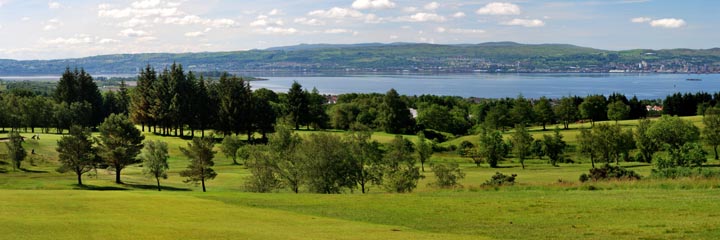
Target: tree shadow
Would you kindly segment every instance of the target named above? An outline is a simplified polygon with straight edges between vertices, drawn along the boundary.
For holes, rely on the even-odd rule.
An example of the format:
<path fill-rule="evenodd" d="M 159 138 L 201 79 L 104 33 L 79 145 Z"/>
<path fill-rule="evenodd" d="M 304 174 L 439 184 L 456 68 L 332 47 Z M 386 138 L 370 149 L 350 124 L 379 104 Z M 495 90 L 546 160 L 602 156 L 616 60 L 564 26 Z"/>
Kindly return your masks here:
<path fill-rule="evenodd" d="M 129 188 L 148 190 L 157 190 L 157 185 L 136 184 L 123 184 L 126 186 L 131 187 Z M 160 188 L 164 191 L 191 191 L 191 189 L 185 188 L 179 188 L 167 186 L 162 186 L 162 184 Z"/>
<path fill-rule="evenodd" d="M 28 173 L 48 173 L 48 171 L 38 170 L 33 170 L 22 168 L 19 169 L 22 171 Z"/>
<path fill-rule="evenodd" d="M 643 167 L 652 166 L 649 164 L 635 164 L 637 165 L 633 165 L 621 166 L 624 168 L 634 168 Z"/>
<path fill-rule="evenodd" d="M 74 189 L 84 190 L 97 191 L 125 191 L 130 189 L 128 189 L 114 186 L 103 186 L 85 185 L 73 185 L 75 186 Z"/>
<path fill-rule="evenodd" d="M 715 168 L 719 168 L 720 166 L 720 164 L 705 164 L 707 165 L 703 165 L 702 167 Z"/>
<path fill-rule="evenodd" d="M 0 173 L 8 173 L 8 171 L 6 169 L 2 168 L 0 168 Z"/>

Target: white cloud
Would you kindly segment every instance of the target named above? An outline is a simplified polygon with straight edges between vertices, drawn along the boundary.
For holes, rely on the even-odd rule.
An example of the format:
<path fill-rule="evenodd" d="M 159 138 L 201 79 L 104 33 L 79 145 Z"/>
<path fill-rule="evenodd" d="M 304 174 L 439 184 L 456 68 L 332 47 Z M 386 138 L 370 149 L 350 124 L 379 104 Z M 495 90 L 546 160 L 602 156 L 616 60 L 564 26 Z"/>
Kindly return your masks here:
<path fill-rule="evenodd" d="M 316 26 L 322 26 L 326 24 L 325 22 L 314 18 L 309 18 L 301 17 L 299 18 L 295 18 L 293 22 L 296 23 L 305 25 Z"/>
<path fill-rule="evenodd" d="M 686 26 L 687 24 L 685 20 L 681 19 L 672 18 L 654 19 L 646 17 L 639 17 L 631 19 L 631 22 L 636 23 L 647 23 L 651 26 L 653 27 L 664 28 L 678 28 Z"/>
<path fill-rule="evenodd" d="M 130 37 L 134 37 L 138 38 L 139 37 L 148 37 L 149 34 L 145 31 L 141 30 L 137 30 L 130 28 L 122 30 L 119 34 L 121 36 Z"/>
<path fill-rule="evenodd" d="M 686 23 L 683 19 L 667 18 L 663 19 L 652 20 L 649 24 L 653 27 L 670 28 L 678 28 L 682 27 L 686 25 Z"/>
<path fill-rule="evenodd" d="M 356 10 L 344 8 L 334 7 L 328 10 L 316 10 L 309 13 L 307 14 L 310 16 L 320 17 L 325 18 L 334 18 L 336 19 L 352 17 L 353 18 L 359 18 L 364 16 L 364 14 Z"/>
<path fill-rule="evenodd" d="M 277 9 L 272 9 L 269 13 L 268 11 L 268 15 L 273 16 L 281 14 L 281 11 Z"/>
<path fill-rule="evenodd" d="M 147 20 L 139 18 L 133 18 L 126 21 L 120 23 L 118 26 L 126 28 L 133 28 L 141 26 L 147 24 Z"/>
<path fill-rule="evenodd" d="M 21 21 L 26 22 L 24 21 L 28 21 L 31 19 L 28 17 L 23 17 L 22 16 Z"/>
<path fill-rule="evenodd" d="M 271 27 L 268 27 L 264 29 L 263 33 L 272 34 L 278 34 L 287 35 L 294 34 L 299 32 L 297 29 L 293 28 L 272 27 Z"/>
<path fill-rule="evenodd" d="M 385 20 L 382 18 L 381 18 L 374 14 L 367 14 L 365 17 L 364 22 L 367 23 L 374 24 L 381 23 Z"/>
<path fill-rule="evenodd" d="M 457 12 L 452 15 L 455 18 L 462 18 L 466 16 L 467 15 L 463 12 Z"/>
<path fill-rule="evenodd" d="M 415 12 L 416 12 L 419 10 L 415 7 L 404 7 L 402 10 L 402 11 L 410 13 Z"/>
<path fill-rule="evenodd" d="M 63 25 L 63 23 L 57 19 L 53 18 L 44 23 L 43 31 L 49 31 L 54 30 L 58 28 Z"/>
<path fill-rule="evenodd" d="M 439 8 L 439 3 L 435 2 L 431 2 L 427 4 L 424 7 L 424 9 L 432 11 L 433 10 L 435 10 Z"/>
<path fill-rule="evenodd" d="M 352 7 L 356 9 L 382 9 L 393 8 L 397 5 L 396 4 L 390 0 L 356 0 L 352 3 Z"/>
<path fill-rule="evenodd" d="M 59 45 L 71 45 L 84 44 L 88 44 L 93 42 L 93 38 L 92 38 L 88 36 L 77 36 L 75 37 L 65 38 L 59 37 L 54 39 L 48 40 L 45 41 L 46 44 Z"/>
<path fill-rule="evenodd" d="M 114 39 L 104 38 L 98 41 L 99 44 L 105 44 L 118 43 L 119 41 Z"/>
<path fill-rule="evenodd" d="M 437 29 L 436 27 L 436 32 L 441 33 L 447 32 L 445 31 L 447 30 L 443 27 L 438 27 Z"/>
<path fill-rule="evenodd" d="M 477 10 L 476 13 L 482 15 L 517 15 L 521 13 L 520 7 L 517 4 L 498 2 L 492 2 Z"/>
<path fill-rule="evenodd" d="M 188 32 L 184 34 L 187 37 L 197 37 L 205 35 L 205 33 L 201 31 L 198 31 L 194 32 Z"/>
<path fill-rule="evenodd" d="M 58 9 L 62 7 L 61 3 L 60 3 L 56 1 L 51 1 L 49 2 L 48 3 L 48 7 L 51 9 Z"/>
<path fill-rule="evenodd" d="M 651 18 L 643 17 L 639 17 L 631 19 L 631 22 L 636 23 L 643 23 L 652 21 L 652 19 Z"/>
<path fill-rule="evenodd" d="M 545 24 L 542 20 L 536 19 L 512 19 L 512 20 L 500 23 L 504 25 L 514 26 L 533 27 L 541 27 L 545 25 Z"/>
<path fill-rule="evenodd" d="M 210 21 L 208 25 L 212 27 L 219 28 L 225 28 L 234 27 L 239 25 L 235 20 L 224 18 L 220 18 L 222 19 L 214 19 Z"/>
<path fill-rule="evenodd" d="M 137 1 L 132 3 L 131 6 L 134 8 L 153 8 L 158 6 L 162 3 L 161 2 L 160 0 L 144 0 L 140 1 Z"/>
<path fill-rule="evenodd" d="M 396 35 L 391 35 L 389 38 L 393 40 L 400 38 Z"/>
<path fill-rule="evenodd" d="M 436 32 L 440 33 L 444 33 L 463 34 L 478 34 L 485 33 L 485 30 L 477 29 L 471 29 L 455 28 L 447 29 L 443 27 L 438 27 L 437 29 L 436 27 Z"/>
<path fill-rule="evenodd" d="M 437 14 L 433 13 L 429 13 L 421 12 L 410 16 L 401 17 L 398 19 L 399 21 L 412 22 L 442 22 L 446 21 L 446 18 Z"/>
<path fill-rule="evenodd" d="M 331 34 L 337 34 L 345 33 L 349 33 L 353 32 L 347 29 L 327 29 L 329 30 L 325 30 L 324 33 Z"/>

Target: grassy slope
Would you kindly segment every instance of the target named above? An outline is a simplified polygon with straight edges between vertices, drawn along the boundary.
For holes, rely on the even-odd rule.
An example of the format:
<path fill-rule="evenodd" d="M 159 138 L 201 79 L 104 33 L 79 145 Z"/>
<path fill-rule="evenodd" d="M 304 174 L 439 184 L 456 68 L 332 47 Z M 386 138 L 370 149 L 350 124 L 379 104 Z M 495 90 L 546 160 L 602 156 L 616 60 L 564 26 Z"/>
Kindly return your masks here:
<path fill-rule="evenodd" d="M 131 166 L 123 171 L 124 185 L 113 184 L 113 174 L 99 169 L 97 176 L 84 176 L 89 190 L 127 190 L 123 191 L 76 191 L 74 175 L 56 173 L 55 144 L 60 136 L 42 134 L 40 141 L 27 140 L 26 149 L 36 149 L 36 166 L 25 163 L 32 172 L 0 172 L 0 232 L 10 239 L 27 238 L 133 238 L 176 239 L 180 236 L 195 238 L 316 239 L 421 238 L 544 238 L 548 239 L 591 238 L 635 238 L 658 239 L 673 238 L 720 239 L 720 224 L 717 220 L 720 180 L 705 180 L 689 179 L 666 181 L 648 179 L 635 182 L 578 183 L 577 177 L 591 167 L 587 164 L 563 164 L 559 167 L 549 167 L 545 160 L 528 160 L 528 168 L 524 170 L 513 160 L 503 162 L 500 169 L 473 166 L 470 161 L 450 154 L 436 154 L 431 162 L 457 161 L 468 175 L 463 182 L 465 191 L 440 191 L 427 185 L 434 179 L 429 171 L 413 194 L 386 194 L 374 186 L 369 195 L 353 194 L 336 195 L 292 194 L 285 192 L 273 194 L 241 193 L 243 178 L 250 173 L 242 166 L 235 166 L 219 152 L 216 159 L 217 178 L 208 182 L 209 193 L 199 193 L 199 187 L 183 183 L 178 174 L 188 162 L 177 149 L 187 143 L 182 139 L 147 135 L 147 139 L 162 139 L 170 144 L 170 178 L 161 181 L 166 190 L 158 193 L 153 189 L 154 180 L 141 176 L 141 167 Z M 478 187 L 496 171 L 518 174 L 518 185 L 497 190 Z M 622 163 L 646 177 L 652 166 L 637 163 Z M 568 141 L 573 142 L 579 125 L 572 125 L 572 130 L 562 131 Z M 374 138 L 382 142 L 390 141 L 394 135 L 376 134 Z M 623 126 L 632 127 L 636 121 L 624 121 Z M 551 133 L 536 129 L 535 134 Z M 693 116 L 692 121 L 699 123 L 701 119 Z M 603 189 L 599 191 L 586 191 L 592 188 Z M 304 136 L 313 132 L 299 132 Z M 476 137 L 465 137 L 476 142 Z"/>

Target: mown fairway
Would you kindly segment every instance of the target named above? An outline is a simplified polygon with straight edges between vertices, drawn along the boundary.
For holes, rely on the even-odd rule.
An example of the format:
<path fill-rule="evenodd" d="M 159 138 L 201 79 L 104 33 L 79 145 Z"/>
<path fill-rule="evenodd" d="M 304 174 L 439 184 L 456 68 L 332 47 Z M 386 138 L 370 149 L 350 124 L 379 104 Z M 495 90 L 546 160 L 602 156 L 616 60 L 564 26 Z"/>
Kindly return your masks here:
<path fill-rule="evenodd" d="M 28 159 L 23 164 L 29 171 L 14 173 L 9 165 L 0 166 L 5 172 L 0 174 L 0 239 L 424 239 L 579 239 L 719 239 L 720 232 L 720 179 L 643 180 L 632 182 L 619 181 L 579 183 L 578 176 L 591 168 L 587 160 L 572 153 L 568 156 L 579 163 L 550 167 L 545 160 L 529 160 L 527 169 L 522 170 L 516 160 L 501 161 L 500 168 L 477 167 L 468 160 L 451 153 L 435 154 L 432 162 L 457 161 L 467 175 L 462 182 L 465 188 L 456 190 L 440 190 L 428 185 L 434 179 L 429 166 L 413 194 L 387 194 L 377 187 L 371 187 L 370 194 L 349 193 L 340 195 L 294 194 L 287 192 L 264 194 L 242 192 L 243 179 L 250 173 L 242 166 L 235 166 L 219 152 L 216 158 L 217 179 L 208 182 L 208 193 L 199 192 L 199 187 L 183 183 L 178 173 L 188 164 L 178 149 L 188 142 L 178 138 L 147 135 L 147 139 L 161 139 L 170 145 L 170 177 L 160 181 L 165 188 L 161 193 L 155 189 L 154 180 L 143 176 L 141 167 L 136 165 L 123 170 L 124 185 L 113 184 L 114 174 L 100 169 L 95 176 L 83 176 L 86 187 L 79 189 L 72 174 L 57 174 L 55 145 L 60 136 L 41 134 L 41 140 L 26 140 L 26 150 L 34 149 L 38 154 L 32 156 L 34 167 Z M 479 186 L 497 171 L 518 174 L 518 184 L 509 187 L 489 188 Z M 640 163 L 621 163 L 644 176 L 648 176 L 652 166 Z M 566 140 L 573 144 L 578 125 L 573 130 L 563 131 Z M 469 136 L 454 140 L 449 144 L 457 144 L 464 139 L 476 141 L 476 137 Z M 377 134 L 378 141 L 387 141 L 391 135 Z M 533 135 L 551 134 L 534 129 Z M 631 128 L 634 120 L 620 123 Z M 710 161 L 709 166 L 717 166 L 718 162 Z M 696 123 L 700 118 L 690 118 Z"/>

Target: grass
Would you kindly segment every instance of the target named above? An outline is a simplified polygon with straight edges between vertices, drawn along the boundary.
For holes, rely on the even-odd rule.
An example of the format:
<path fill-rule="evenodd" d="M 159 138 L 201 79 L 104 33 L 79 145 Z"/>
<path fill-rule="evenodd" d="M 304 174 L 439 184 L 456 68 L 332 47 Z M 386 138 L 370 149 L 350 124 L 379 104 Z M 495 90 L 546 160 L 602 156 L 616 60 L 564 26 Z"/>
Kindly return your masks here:
<path fill-rule="evenodd" d="M 444 190 L 428 186 L 434 179 L 427 162 L 425 176 L 412 194 L 386 194 L 378 186 L 371 186 L 370 194 L 350 193 L 338 195 L 294 194 L 287 191 L 269 194 L 245 193 L 242 189 L 244 178 L 250 174 L 242 165 L 235 165 L 218 151 L 215 169 L 219 176 L 207 183 L 209 193 L 202 193 L 198 186 L 186 184 L 178 173 L 189 163 L 178 148 L 187 144 L 187 140 L 146 133 L 146 139 L 168 141 L 171 159 L 169 178 L 161 181 L 163 192 L 156 191 L 153 179 L 143 176 L 139 164 L 123 169 L 123 184 L 114 184 L 114 173 L 104 170 L 84 176 L 85 187 L 77 187 L 72 173 L 60 174 L 55 171 L 58 165 L 55 147 L 60 135 L 40 134 L 41 140 L 26 140 L 25 149 L 34 149 L 36 154 L 23 164 L 26 170 L 14 172 L 7 163 L 0 162 L 0 232 L 7 239 L 83 239 L 87 238 L 130 239 L 431 239 L 716 239 L 720 238 L 720 194 L 720 179 L 696 179 L 621 181 L 580 183 L 577 178 L 591 167 L 583 158 L 569 154 L 577 163 L 551 167 L 546 160 L 528 159 L 524 170 L 514 158 L 501 162 L 501 168 L 476 167 L 468 158 L 461 158 L 453 153 L 436 153 L 429 162 L 458 162 L 466 175 L 462 189 Z M 497 171 L 507 174 L 518 174 L 516 185 L 497 188 L 479 186 Z M 620 163 L 647 177 L 653 166 L 640 163 Z M 571 125 L 572 130 L 562 130 L 566 140 L 572 143 L 580 125 Z M 391 141 L 393 134 L 374 134 L 373 139 L 383 142 Z M 465 139 L 476 141 L 476 136 L 465 136 L 443 144 L 455 144 Z M 535 128 L 531 130 L 535 136 L 553 133 Z M 632 128 L 636 121 L 620 121 L 624 127 Z M 699 125 L 701 117 L 687 118 Z M 300 131 L 301 136 L 306 136 L 314 131 Z M 718 162 L 710 161 L 711 166 L 718 166 Z M 0 155 L 5 150 L 0 143 Z M 333 134 L 345 134 L 334 130 Z"/>

